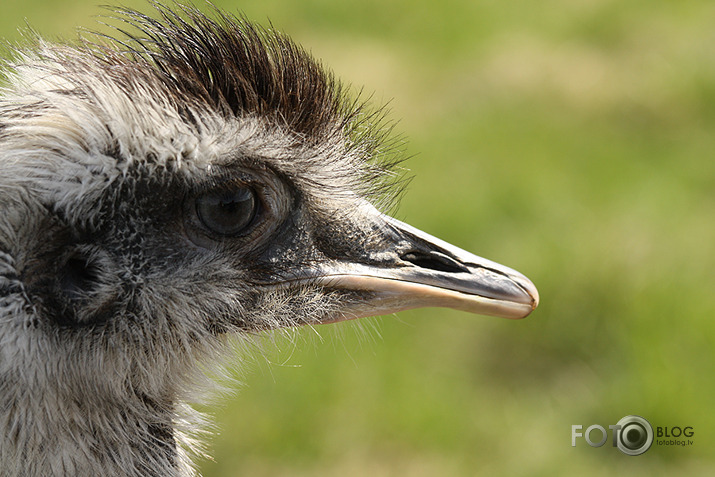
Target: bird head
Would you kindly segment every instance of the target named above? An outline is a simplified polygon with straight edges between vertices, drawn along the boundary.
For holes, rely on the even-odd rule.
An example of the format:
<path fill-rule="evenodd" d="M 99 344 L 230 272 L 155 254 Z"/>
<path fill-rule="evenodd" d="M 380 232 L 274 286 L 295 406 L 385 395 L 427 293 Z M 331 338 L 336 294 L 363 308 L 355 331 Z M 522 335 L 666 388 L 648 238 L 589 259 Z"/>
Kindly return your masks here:
<path fill-rule="evenodd" d="M 179 14 L 158 6 L 158 20 L 129 10 L 118 12 L 136 31 L 114 41 L 60 45 L 37 40 L 35 48 L 18 50 L 5 74 L 7 84 L 0 103 L 0 393 L 38 402 L 38 413 L 52 398 L 75 414 L 100 407 L 172 410 L 188 369 L 221 346 L 224 336 L 302 325 L 315 325 L 434 305 L 507 318 L 523 318 L 535 308 L 539 298 L 533 284 L 520 273 L 457 248 L 380 212 L 395 177 L 388 129 L 380 114 L 356 100 L 312 58 L 285 36 L 219 12 L 213 20 L 186 6 Z"/>

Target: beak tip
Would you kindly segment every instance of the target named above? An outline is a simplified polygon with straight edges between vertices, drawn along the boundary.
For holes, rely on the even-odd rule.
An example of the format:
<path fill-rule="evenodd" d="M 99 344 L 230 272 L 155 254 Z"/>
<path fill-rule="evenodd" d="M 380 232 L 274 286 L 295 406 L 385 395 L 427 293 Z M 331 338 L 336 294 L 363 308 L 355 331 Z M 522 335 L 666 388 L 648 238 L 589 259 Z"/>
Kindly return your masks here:
<path fill-rule="evenodd" d="M 524 317 L 528 316 L 532 312 L 536 309 L 539 304 L 540 300 L 540 296 L 538 291 L 536 287 L 531 280 L 522 275 L 520 275 L 517 281 L 519 285 L 530 300 L 529 304 L 531 309 Z"/>
<path fill-rule="evenodd" d="M 538 306 L 540 298 L 539 295 L 538 291 L 534 286 L 533 290 L 532 299 L 531 307 L 532 305 L 532 312 Z"/>

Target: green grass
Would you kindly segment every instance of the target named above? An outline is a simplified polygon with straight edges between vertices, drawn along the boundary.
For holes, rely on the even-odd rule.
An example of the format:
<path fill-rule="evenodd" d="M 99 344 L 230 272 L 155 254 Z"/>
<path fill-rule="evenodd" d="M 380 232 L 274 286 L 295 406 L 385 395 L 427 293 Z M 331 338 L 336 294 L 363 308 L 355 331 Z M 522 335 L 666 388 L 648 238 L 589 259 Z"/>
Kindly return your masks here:
<path fill-rule="evenodd" d="M 276 335 L 265 342 L 241 379 L 247 386 L 209 410 L 219 423 L 211 447 L 215 460 L 200 463 L 205 476 L 344 476 L 601 475 L 713 475 L 715 334 L 715 40 L 712 27 L 715 4 L 705 1 L 548 1 L 544 2 L 440 1 L 355 2 L 270 0 L 262 2 L 215 3 L 288 32 L 346 80 L 373 93 L 377 101 L 389 100 L 399 130 L 407 139 L 408 164 L 415 177 L 396 215 L 415 225 L 470 250 L 519 269 L 536 282 L 543 302 L 532 316 L 520 322 L 470 316 L 446 310 L 421 310 L 355 324 L 347 323 L 323 328 Z M 656 426 L 694 426 L 693 447 L 656 446 L 640 457 L 628 457 L 609 447 L 571 446 L 571 424 L 613 424 L 626 414 L 642 414 Z M 0 32 L 14 41 L 25 16 L 38 31 L 71 37 L 74 25 L 93 27 L 94 1 L 27 1 L 4 4 Z"/>

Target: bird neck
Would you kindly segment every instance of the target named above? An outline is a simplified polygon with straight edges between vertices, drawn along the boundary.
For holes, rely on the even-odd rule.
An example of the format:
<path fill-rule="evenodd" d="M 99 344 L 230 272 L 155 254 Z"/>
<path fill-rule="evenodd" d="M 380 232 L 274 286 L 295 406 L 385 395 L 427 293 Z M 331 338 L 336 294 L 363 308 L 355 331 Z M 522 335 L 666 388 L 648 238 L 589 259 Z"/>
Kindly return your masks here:
<path fill-rule="evenodd" d="M 35 475 L 100 475 L 104 477 L 125 476 L 182 476 L 193 475 L 177 443 L 177 434 L 174 429 L 175 414 L 172 410 L 143 398 L 132 406 L 112 404 L 89 395 L 86 402 L 70 402 L 45 395 L 39 400 L 27 395 L 19 397 L 8 406 L 0 407 L 0 461 L 3 467 L 2 475 L 14 476 Z"/>

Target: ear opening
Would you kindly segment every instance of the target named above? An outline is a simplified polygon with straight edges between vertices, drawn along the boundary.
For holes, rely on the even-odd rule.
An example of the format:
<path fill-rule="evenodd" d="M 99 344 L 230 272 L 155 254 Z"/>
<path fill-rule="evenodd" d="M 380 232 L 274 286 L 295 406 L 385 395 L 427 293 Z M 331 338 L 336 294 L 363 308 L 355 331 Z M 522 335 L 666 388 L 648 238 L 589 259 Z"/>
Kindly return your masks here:
<path fill-rule="evenodd" d="M 87 297 L 98 287 L 100 280 L 100 273 L 98 265 L 89 257 L 83 254 L 77 253 L 68 258 L 59 271 L 60 283 L 60 290 L 71 300 L 80 300 Z"/>

